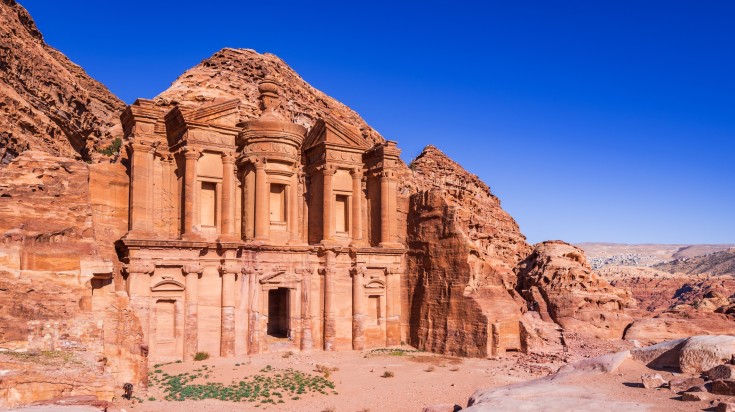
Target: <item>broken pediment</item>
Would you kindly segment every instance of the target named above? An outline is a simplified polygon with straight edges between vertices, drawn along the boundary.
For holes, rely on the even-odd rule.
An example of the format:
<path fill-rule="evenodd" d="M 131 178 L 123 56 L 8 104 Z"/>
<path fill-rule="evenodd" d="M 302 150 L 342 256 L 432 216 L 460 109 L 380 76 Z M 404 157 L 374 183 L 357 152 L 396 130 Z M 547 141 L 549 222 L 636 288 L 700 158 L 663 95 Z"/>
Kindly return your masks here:
<path fill-rule="evenodd" d="M 302 276 L 293 273 L 289 273 L 285 271 L 279 271 L 263 276 L 258 280 L 262 284 L 280 284 L 278 285 L 301 282 Z"/>
<path fill-rule="evenodd" d="M 303 146 L 303 150 L 306 151 L 314 147 L 322 145 L 332 145 L 366 150 L 371 146 L 366 141 L 357 128 L 332 118 L 319 119 L 309 133 Z"/>

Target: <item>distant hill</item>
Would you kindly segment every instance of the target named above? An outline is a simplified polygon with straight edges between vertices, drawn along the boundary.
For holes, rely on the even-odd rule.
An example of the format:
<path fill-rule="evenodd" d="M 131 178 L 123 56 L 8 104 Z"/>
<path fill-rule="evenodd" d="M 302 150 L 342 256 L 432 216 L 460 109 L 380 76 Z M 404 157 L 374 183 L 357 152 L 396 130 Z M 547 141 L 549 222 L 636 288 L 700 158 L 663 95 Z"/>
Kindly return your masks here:
<path fill-rule="evenodd" d="M 620 266 L 645 266 L 650 267 L 677 259 L 706 255 L 725 250 L 735 247 L 735 244 L 630 244 L 595 242 L 583 242 L 576 245 L 585 251 L 591 266 L 596 269 L 611 265 Z"/>
<path fill-rule="evenodd" d="M 653 266 L 655 269 L 671 273 L 683 273 L 692 275 L 703 274 L 718 276 L 730 274 L 735 276 L 735 247 L 727 250 L 719 251 L 701 256 L 687 257 L 680 257 L 668 262 L 658 264 Z"/>

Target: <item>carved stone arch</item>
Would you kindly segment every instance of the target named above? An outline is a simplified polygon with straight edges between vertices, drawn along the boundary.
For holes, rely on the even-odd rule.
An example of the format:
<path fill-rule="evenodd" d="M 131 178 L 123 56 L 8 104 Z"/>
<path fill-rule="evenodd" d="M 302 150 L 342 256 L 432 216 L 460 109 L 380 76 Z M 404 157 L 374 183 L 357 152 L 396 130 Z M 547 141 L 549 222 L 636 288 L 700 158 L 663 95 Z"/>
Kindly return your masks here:
<path fill-rule="evenodd" d="M 386 284 L 383 280 L 377 279 L 371 279 L 371 280 L 367 282 L 364 286 L 366 290 L 385 290 L 386 288 Z"/>
<path fill-rule="evenodd" d="M 175 280 L 171 279 L 164 279 L 151 286 L 151 292 L 180 292 L 186 289 L 185 285 Z"/>

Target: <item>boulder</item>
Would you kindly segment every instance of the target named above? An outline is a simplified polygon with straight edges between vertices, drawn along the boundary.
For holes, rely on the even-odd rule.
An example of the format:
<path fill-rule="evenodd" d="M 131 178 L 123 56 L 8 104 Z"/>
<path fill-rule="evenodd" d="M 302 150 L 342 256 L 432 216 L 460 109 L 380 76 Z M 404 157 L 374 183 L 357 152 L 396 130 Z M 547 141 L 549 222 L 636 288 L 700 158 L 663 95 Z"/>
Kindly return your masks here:
<path fill-rule="evenodd" d="M 654 388 L 658 388 L 664 386 L 667 382 L 660 374 L 656 373 L 654 374 L 644 374 L 641 376 L 641 380 L 644 387 L 649 389 Z"/>
<path fill-rule="evenodd" d="M 711 383 L 710 392 L 718 395 L 735 396 L 735 380 L 717 380 Z"/>
<path fill-rule="evenodd" d="M 716 406 L 715 411 L 718 412 L 735 412 L 735 403 L 727 402 L 721 402 Z"/>
<path fill-rule="evenodd" d="M 701 389 L 694 389 L 704 385 L 705 383 L 704 379 L 696 377 L 691 377 L 687 378 L 679 378 L 670 380 L 668 384 L 670 389 L 677 393 L 687 391 L 701 391 Z"/>
<path fill-rule="evenodd" d="M 691 374 L 704 372 L 709 370 L 716 366 L 729 362 L 735 354 L 735 336 L 723 335 L 715 335 L 713 336 L 696 336 L 689 338 L 681 348 L 679 359 L 679 365 L 682 372 Z"/>
<path fill-rule="evenodd" d="M 699 391 L 695 391 L 691 392 L 686 392 L 682 393 L 681 400 L 684 401 L 696 402 L 701 401 L 708 401 L 712 400 L 712 396 L 705 392 Z"/>
<path fill-rule="evenodd" d="M 675 369 L 679 369 L 679 359 L 681 347 L 686 343 L 687 339 L 679 339 L 659 343 L 654 345 L 638 348 L 631 349 L 631 357 L 635 360 L 641 362 L 649 367 L 658 369 L 662 368 Z"/>
<path fill-rule="evenodd" d="M 723 365 L 719 365 L 707 371 L 705 374 L 709 380 L 734 379 L 735 379 L 735 365 L 729 364 L 725 364 Z"/>

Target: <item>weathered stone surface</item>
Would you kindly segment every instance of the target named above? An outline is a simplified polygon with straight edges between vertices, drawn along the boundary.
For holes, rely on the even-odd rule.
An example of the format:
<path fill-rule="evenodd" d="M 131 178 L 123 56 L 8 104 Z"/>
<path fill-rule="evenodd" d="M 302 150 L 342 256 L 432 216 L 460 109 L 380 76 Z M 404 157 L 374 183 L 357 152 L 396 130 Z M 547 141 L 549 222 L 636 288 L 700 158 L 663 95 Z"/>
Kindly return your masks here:
<path fill-rule="evenodd" d="M 735 380 L 731 380 L 719 380 L 713 381 L 711 385 L 710 392 L 714 394 L 730 396 L 735 396 Z"/>
<path fill-rule="evenodd" d="M 633 359 L 647 365 L 652 368 L 679 368 L 679 364 L 680 350 L 687 341 L 686 337 L 678 340 L 666 341 L 654 345 L 638 348 L 631 349 L 631 355 Z"/>
<path fill-rule="evenodd" d="M 689 373 L 698 373 L 706 371 L 716 366 L 730 361 L 735 353 L 735 336 L 730 336 L 720 335 L 718 336 L 694 336 L 688 339 L 687 341 L 681 348 L 679 361 L 682 372 Z"/>
<path fill-rule="evenodd" d="M 686 392 L 682 393 L 681 400 L 691 402 L 708 401 L 714 398 L 706 392 L 698 391 L 693 392 Z"/>
<path fill-rule="evenodd" d="M 530 250 L 516 223 L 500 206 L 500 202 L 476 176 L 467 172 L 435 148 L 429 146 L 411 163 L 413 183 L 408 223 L 408 245 L 406 290 L 409 330 L 409 343 L 421 349 L 442 353 L 466 356 L 487 356 L 503 352 L 507 349 L 521 349 L 519 322 L 525 303 L 515 291 L 515 276 L 511 268 Z"/>
<path fill-rule="evenodd" d="M 665 379 L 659 374 L 655 373 L 656 374 L 642 374 L 641 379 L 642 383 L 645 388 L 657 388 L 661 387 L 667 383 Z"/>
<path fill-rule="evenodd" d="M 624 312 L 627 307 L 633 307 L 635 303 L 629 292 L 613 287 L 605 280 L 594 273 L 588 264 L 581 249 L 560 241 L 548 241 L 536 244 L 533 251 L 518 267 L 518 289 L 541 313 L 542 318 L 547 316 L 567 330 L 583 333 L 602 338 L 622 338 L 624 329 L 634 320 Z"/>
<path fill-rule="evenodd" d="M 722 365 L 718 365 L 704 373 L 709 380 L 731 379 L 731 380 L 735 379 L 735 365 L 731 364 L 726 364 Z"/>
<path fill-rule="evenodd" d="M 0 292 L 0 334 L 4 349 L 24 349 L 81 356 L 87 367 L 80 372 L 89 380 L 91 388 L 99 385 L 100 399 L 110 399 L 113 386 L 123 381 L 136 381 L 145 375 L 139 343 L 134 341 L 141 331 L 136 317 L 130 315 L 126 297 L 116 295 L 113 273 L 119 265 L 114 249 L 114 238 L 125 232 L 119 229 L 127 226 L 125 207 L 121 214 L 116 192 L 127 192 L 127 185 L 121 190 L 114 189 L 114 182 L 125 176 L 125 170 L 118 165 L 89 165 L 35 151 L 26 151 L 0 170 Z M 74 381 L 66 381 L 64 375 L 48 391 L 36 385 L 33 380 L 16 380 L 12 385 L 23 393 L 17 396 L 21 403 L 43 398 L 58 389 L 56 396 L 67 393 Z M 33 362 L 21 366 L 29 377 L 36 376 Z"/>
<path fill-rule="evenodd" d="M 669 387 L 673 392 L 696 391 L 698 390 L 696 388 L 703 386 L 705 383 L 704 379 L 697 377 L 689 377 L 685 378 L 681 378 L 673 379 L 668 382 Z"/>
<path fill-rule="evenodd" d="M 27 11 L 13 0 L 0 2 L 0 87 L 0 164 L 6 163 L 21 152 L 27 150 L 40 150 L 70 158 L 97 159 L 110 158 L 99 153 L 111 144 L 113 139 L 122 137 L 122 131 L 117 116 L 124 107 L 123 102 L 112 94 L 105 86 L 90 77 L 78 66 L 61 53 L 45 43 L 41 34 Z"/>
<path fill-rule="evenodd" d="M 719 403 L 718 403 L 715 409 L 716 412 L 735 412 L 735 403 L 729 402 L 721 402 Z"/>

